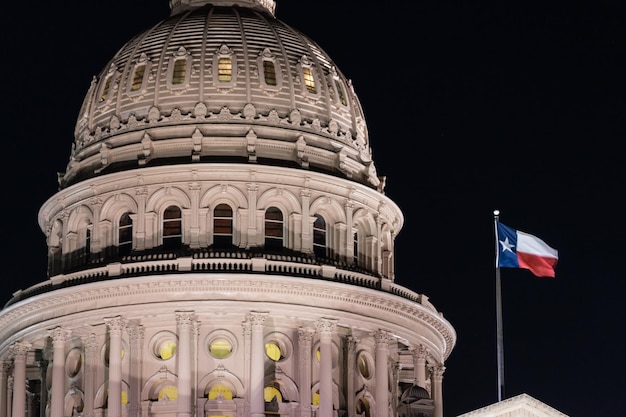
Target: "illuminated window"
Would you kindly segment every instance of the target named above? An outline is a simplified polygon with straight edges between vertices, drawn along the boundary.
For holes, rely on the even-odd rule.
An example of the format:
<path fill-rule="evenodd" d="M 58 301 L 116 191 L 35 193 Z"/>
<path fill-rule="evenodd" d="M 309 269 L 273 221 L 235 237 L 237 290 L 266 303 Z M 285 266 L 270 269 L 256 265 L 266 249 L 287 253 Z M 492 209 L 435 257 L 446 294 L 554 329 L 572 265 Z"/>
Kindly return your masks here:
<path fill-rule="evenodd" d="M 211 387 L 208 393 L 208 400 L 214 400 L 221 397 L 227 400 L 232 400 L 233 396 L 232 390 L 226 385 L 221 383 L 217 383 L 212 386 Z"/>
<path fill-rule="evenodd" d="M 275 63 L 269 60 L 263 60 L 263 68 L 264 80 L 267 86 L 276 86 L 277 84 L 276 72 Z"/>
<path fill-rule="evenodd" d="M 317 214 L 315 216 L 315 221 L 313 225 L 313 249 L 316 256 L 324 258 L 327 257 L 326 236 L 326 223 L 324 219 L 321 215 Z"/>
<path fill-rule="evenodd" d="M 158 391 L 158 395 L 157 397 L 159 401 L 160 401 L 166 398 L 166 399 L 171 400 L 176 400 L 178 396 L 177 387 L 173 385 L 169 384 L 162 386 L 162 388 Z"/>
<path fill-rule="evenodd" d="M 233 235 L 233 210 L 228 204 L 218 204 L 214 210 L 213 215 L 213 244 L 217 247 L 228 247 L 232 245 Z"/>
<path fill-rule="evenodd" d="M 307 91 L 312 94 L 317 94 L 317 91 L 315 83 L 315 79 L 312 71 L 310 67 L 303 67 L 302 69 L 303 73 L 303 77 Z"/>
<path fill-rule="evenodd" d="M 232 81 L 232 62 L 231 58 L 227 57 L 219 58 L 218 65 L 218 81 L 227 83 Z"/>
<path fill-rule="evenodd" d="M 267 355 L 270 359 L 274 361 L 278 361 L 282 359 L 283 358 L 283 354 L 280 346 L 275 342 L 270 342 L 265 344 L 265 351 Z"/>
<path fill-rule="evenodd" d="M 124 213 L 120 218 L 119 222 L 118 239 L 118 250 L 120 255 L 127 255 L 131 252 L 132 246 L 132 235 L 133 225 L 132 220 L 129 213 Z"/>
<path fill-rule="evenodd" d="M 163 247 L 171 249 L 180 247 L 182 240 L 182 217 L 180 208 L 176 206 L 170 206 L 165 211 L 163 217 Z"/>
<path fill-rule="evenodd" d="M 175 355 L 177 346 L 176 339 L 175 335 L 168 332 L 163 332 L 165 333 L 159 335 L 153 342 L 153 354 L 159 359 L 163 360 L 167 360 L 171 358 Z"/>
<path fill-rule="evenodd" d="M 211 342 L 209 347 L 209 351 L 214 358 L 222 359 L 228 357 L 232 352 L 232 345 L 229 340 L 224 339 L 220 338 Z"/>
<path fill-rule="evenodd" d="M 313 396 L 312 399 L 312 405 L 317 406 L 321 405 L 320 404 L 320 396 L 319 391 L 316 391 Z"/>
<path fill-rule="evenodd" d="M 276 207 L 269 207 L 265 213 L 265 246 L 269 248 L 283 248 L 283 215 L 280 209 Z"/>
<path fill-rule="evenodd" d="M 275 387 L 271 386 L 266 386 L 264 389 L 264 401 L 267 402 L 272 402 L 276 397 L 276 401 L 280 403 L 283 399 L 282 395 L 280 391 L 280 390 Z"/>
<path fill-rule="evenodd" d="M 173 85 L 180 85 L 185 83 L 187 70 L 187 58 L 176 58 L 174 64 L 171 81 Z"/>

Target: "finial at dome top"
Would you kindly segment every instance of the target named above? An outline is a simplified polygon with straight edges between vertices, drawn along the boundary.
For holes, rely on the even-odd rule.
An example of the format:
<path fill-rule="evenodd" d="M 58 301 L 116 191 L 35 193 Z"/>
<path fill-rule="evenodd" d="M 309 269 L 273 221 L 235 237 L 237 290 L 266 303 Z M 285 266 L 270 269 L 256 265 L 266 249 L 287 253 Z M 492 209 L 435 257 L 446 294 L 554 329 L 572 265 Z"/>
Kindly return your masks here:
<path fill-rule="evenodd" d="M 175 15 L 184 11 L 204 6 L 204 5 L 211 4 L 217 6 L 231 6 L 235 5 L 252 8 L 266 10 L 274 16 L 276 4 L 275 0 L 169 0 L 171 15 Z"/>

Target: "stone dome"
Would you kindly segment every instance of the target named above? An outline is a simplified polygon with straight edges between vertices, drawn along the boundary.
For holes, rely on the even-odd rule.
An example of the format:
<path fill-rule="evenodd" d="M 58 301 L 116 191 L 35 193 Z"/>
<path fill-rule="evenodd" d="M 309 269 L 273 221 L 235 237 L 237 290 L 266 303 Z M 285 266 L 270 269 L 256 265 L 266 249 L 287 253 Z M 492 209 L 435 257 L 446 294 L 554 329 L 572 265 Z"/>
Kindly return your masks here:
<path fill-rule="evenodd" d="M 60 189 L 82 180 L 103 174 L 145 166 L 186 163 L 237 162 L 302 168 L 327 173 L 349 179 L 382 191 L 383 182 L 378 177 L 372 160 L 367 128 L 362 108 L 351 83 L 319 45 L 304 34 L 274 17 L 274 0 L 170 0 L 171 13 L 169 17 L 140 33 L 120 48 L 90 85 L 76 122 L 75 138 L 66 172 L 59 176 Z"/>

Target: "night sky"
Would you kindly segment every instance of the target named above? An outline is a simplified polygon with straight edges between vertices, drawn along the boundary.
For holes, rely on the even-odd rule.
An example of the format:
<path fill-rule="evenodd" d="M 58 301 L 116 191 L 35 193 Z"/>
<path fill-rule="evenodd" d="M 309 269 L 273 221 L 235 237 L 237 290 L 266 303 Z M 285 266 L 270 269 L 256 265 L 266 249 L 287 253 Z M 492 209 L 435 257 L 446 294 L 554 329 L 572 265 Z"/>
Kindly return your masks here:
<path fill-rule="evenodd" d="M 444 377 L 444 415 L 451 417 L 497 402 L 496 326 L 493 209 L 499 209 L 501 223 L 538 236 L 560 252 L 555 278 L 539 278 L 522 269 L 502 269 L 505 397 L 526 393 L 570 416 L 625 417 L 626 365 L 624 344 L 626 293 L 626 181 L 626 6 L 623 1 L 530 2 L 526 1 L 402 1 L 392 2 L 279 0 L 275 16 L 316 40 L 353 84 L 365 112 L 377 172 L 387 177 L 386 194 L 402 208 L 406 222 L 396 241 L 396 281 L 426 296 L 457 330 L 458 342 L 447 362 Z M 1 92 L 3 100 L 4 161 L 2 218 L 4 223 L 3 277 L 6 301 L 15 291 L 46 279 L 46 245 L 36 220 L 40 206 L 58 190 L 56 173 L 66 170 L 77 115 L 92 78 L 130 37 L 169 16 L 168 0 L 139 0 L 65 1 L 35 0 L 6 3 L 2 18 L 3 58 Z"/>

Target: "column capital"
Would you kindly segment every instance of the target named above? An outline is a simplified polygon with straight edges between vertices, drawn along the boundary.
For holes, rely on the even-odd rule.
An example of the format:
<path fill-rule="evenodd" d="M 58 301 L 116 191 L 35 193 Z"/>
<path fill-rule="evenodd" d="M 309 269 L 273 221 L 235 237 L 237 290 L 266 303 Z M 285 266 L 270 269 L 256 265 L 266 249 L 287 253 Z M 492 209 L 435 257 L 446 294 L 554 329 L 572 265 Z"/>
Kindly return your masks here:
<path fill-rule="evenodd" d="M 111 334 L 114 334 L 119 336 L 126 325 L 127 321 L 120 316 L 116 316 L 114 317 L 104 318 L 104 321 L 108 328 Z"/>
<path fill-rule="evenodd" d="M 269 314 L 269 312 L 256 312 L 254 311 L 249 313 L 248 318 L 248 319 L 252 326 L 263 326 L 267 317 Z"/>
<path fill-rule="evenodd" d="M 176 321 L 178 326 L 192 326 L 196 318 L 195 313 L 194 311 L 177 311 L 175 312 L 176 316 Z"/>
<path fill-rule="evenodd" d="M 375 340 L 377 347 L 379 347 L 388 348 L 389 344 L 393 341 L 393 338 L 390 332 L 380 329 L 372 334 Z"/>
<path fill-rule="evenodd" d="M 82 342 L 84 348 L 86 352 L 93 351 L 97 350 L 98 346 L 96 335 L 94 333 L 90 333 L 92 334 L 85 335 L 81 337 Z"/>
<path fill-rule="evenodd" d="M 304 343 L 311 344 L 314 334 L 314 330 L 307 328 L 303 327 L 299 327 L 301 328 L 298 328 L 298 342 L 300 343 Z"/>
<path fill-rule="evenodd" d="M 331 334 L 335 331 L 337 324 L 338 320 L 336 319 L 322 318 L 321 319 L 317 321 L 316 325 L 318 330 L 321 334 Z"/>
<path fill-rule="evenodd" d="M 48 330 L 47 335 L 51 337 L 53 342 L 53 346 L 63 346 L 71 334 L 71 331 L 58 326 L 58 327 Z"/>
<path fill-rule="evenodd" d="M 15 342 L 11 347 L 11 354 L 14 359 L 25 359 L 25 358 L 27 354 L 30 350 L 32 346 L 30 343 L 22 342 Z"/>

